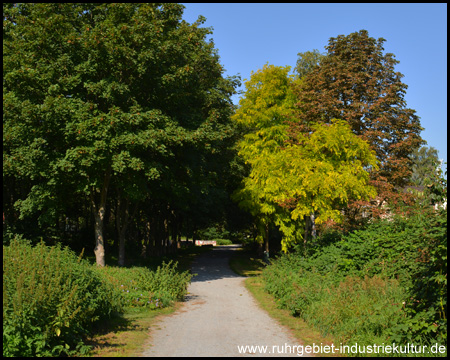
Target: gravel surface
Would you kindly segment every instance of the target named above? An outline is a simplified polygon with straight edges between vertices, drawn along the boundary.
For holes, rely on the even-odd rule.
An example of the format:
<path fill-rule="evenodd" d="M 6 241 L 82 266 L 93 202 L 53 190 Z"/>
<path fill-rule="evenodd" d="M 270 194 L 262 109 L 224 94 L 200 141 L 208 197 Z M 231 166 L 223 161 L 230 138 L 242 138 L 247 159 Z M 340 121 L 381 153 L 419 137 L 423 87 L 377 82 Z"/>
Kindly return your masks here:
<path fill-rule="evenodd" d="M 160 357 L 174 357 L 187 356 L 191 357 L 216 356 L 297 356 L 299 343 L 290 335 L 288 331 L 261 309 L 243 284 L 245 278 L 237 275 L 229 268 L 228 262 L 230 257 L 238 246 L 217 246 L 210 252 L 201 255 L 193 262 L 192 273 L 196 274 L 188 288 L 189 293 L 183 306 L 172 315 L 165 317 L 159 322 L 150 328 L 150 339 L 148 347 L 141 356 Z M 239 352 L 238 346 L 267 346 L 267 351 L 255 349 L 252 353 L 247 347 L 246 353 Z M 279 345 L 273 349 L 273 345 Z"/>

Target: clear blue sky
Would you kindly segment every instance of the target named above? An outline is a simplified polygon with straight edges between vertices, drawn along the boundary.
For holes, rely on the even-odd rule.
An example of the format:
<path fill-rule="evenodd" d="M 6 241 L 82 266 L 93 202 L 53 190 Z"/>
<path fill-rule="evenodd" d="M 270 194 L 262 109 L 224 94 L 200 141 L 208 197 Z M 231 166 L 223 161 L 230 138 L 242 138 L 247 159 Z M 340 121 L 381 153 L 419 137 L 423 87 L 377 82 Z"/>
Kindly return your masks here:
<path fill-rule="evenodd" d="M 245 79 L 249 79 L 251 72 L 260 69 L 266 63 L 281 66 L 295 66 L 298 53 L 317 49 L 324 53 L 329 38 L 347 34 L 364 29 L 368 31 L 370 37 L 387 39 L 384 44 L 385 52 L 393 53 L 400 62 L 395 69 L 404 75 L 403 82 L 408 85 L 406 96 L 407 107 L 415 109 L 425 130 L 421 134 L 428 144 L 439 151 L 439 158 L 447 162 L 447 4 L 395 4 L 391 3 L 367 4 L 326 4 L 290 3 L 286 4 L 250 3 L 182 3 L 186 6 L 183 18 L 190 23 L 195 22 L 200 14 L 206 17 L 205 27 L 213 27 L 212 37 L 227 75 L 240 75 L 243 83 Z M 236 95 L 232 100 L 237 104 L 240 97 Z"/>

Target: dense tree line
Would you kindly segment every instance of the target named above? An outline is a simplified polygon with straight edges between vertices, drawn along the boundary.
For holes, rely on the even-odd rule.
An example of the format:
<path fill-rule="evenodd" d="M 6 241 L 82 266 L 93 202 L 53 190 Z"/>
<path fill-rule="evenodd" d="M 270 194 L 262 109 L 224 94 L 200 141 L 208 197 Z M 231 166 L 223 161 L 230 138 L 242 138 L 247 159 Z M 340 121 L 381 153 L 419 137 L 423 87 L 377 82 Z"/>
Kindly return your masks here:
<path fill-rule="evenodd" d="M 419 119 L 414 110 L 407 108 L 404 96 L 407 88 L 394 68 L 398 62 L 393 54 L 383 54 L 383 39 L 375 40 L 364 30 L 330 39 L 325 54 L 315 50 L 300 54 L 292 75 L 289 67 L 267 65 L 253 73 L 238 107 L 230 100 L 240 83 L 238 77 L 226 77 L 213 41 L 206 38 L 213 30 L 201 26 L 205 20 L 202 16 L 192 25 L 183 20 L 183 4 L 4 4 L 3 9 L 4 26 L 3 135 L 3 199 L 4 233 L 21 233 L 30 238 L 66 243 L 76 249 L 93 248 L 98 265 L 105 265 L 105 251 L 117 252 L 120 266 L 125 264 L 127 252 L 144 256 L 163 254 L 176 248 L 182 236 L 193 238 L 196 231 L 214 224 L 243 225 L 246 219 L 230 198 L 252 215 L 254 237 L 268 249 L 270 233 L 275 229 L 285 250 L 292 244 L 316 236 L 316 223 L 341 222 L 349 229 L 359 226 L 364 219 L 387 212 L 386 202 L 407 201 L 411 194 L 403 190 L 410 184 L 422 185 L 421 180 L 429 167 L 426 150 L 418 150 L 423 143 Z"/>
<path fill-rule="evenodd" d="M 233 157 L 232 146 L 237 131 L 229 119 L 234 109 L 230 99 L 240 81 L 236 77 L 225 78 L 214 43 L 205 39 L 212 29 L 200 27 L 205 20 L 202 16 L 193 25 L 182 20 L 183 6 L 179 4 L 56 4 L 6 4 L 3 8 L 4 27 L 3 134 L 3 194 L 4 222 L 11 231 L 60 239 L 70 238 L 74 229 L 81 247 L 91 243 L 91 230 L 95 229 L 95 251 L 97 263 L 104 266 L 106 239 L 113 238 L 120 250 L 119 261 L 123 265 L 126 239 L 135 239 L 137 244 L 127 243 L 128 247 L 139 246 L 148 254 L 160 254 L 170 249 L 182 233 L 190 235 L 207 221 L 217 219 L 225 209 L 219 205 L 227 203 L 226 189 L 231 179 L 229 165 Z"/>

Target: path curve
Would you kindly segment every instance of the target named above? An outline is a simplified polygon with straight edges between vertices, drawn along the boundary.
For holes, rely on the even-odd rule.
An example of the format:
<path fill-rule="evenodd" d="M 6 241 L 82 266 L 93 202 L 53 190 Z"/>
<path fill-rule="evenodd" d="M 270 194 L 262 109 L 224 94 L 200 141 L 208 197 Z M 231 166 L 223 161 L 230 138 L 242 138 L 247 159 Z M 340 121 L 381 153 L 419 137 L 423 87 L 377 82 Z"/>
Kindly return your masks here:
<path fill-rule="evenodd" d="M 172 357 L 187 356 L 191 357 L 214 356 L 298 356 L 295 346 L 301 345 L 290 334 L 287 329 L 282 326 L 261 309 L 243 284 L 245 277 L 236 275 L 229 267 L 228 262 L 231 255 L 239 248 L 235 246 L 217 246 L 211 252 L 205 253 L 197 257 L 192 266 L 192 274 L 199 274 L 193 277 L 192 281 L 188 288 L 189 293 L 183 306 L 173 314 L 164 318 L 159 322 L 151 327 L 150 338 L 150 345 L 141 355 L 147 357 Z M 253 353 L 240 353 L 238 346 L 268 346 L 265 355 L 262 349 Z M 279 345 L 273 349 L 273 345 Z"/>

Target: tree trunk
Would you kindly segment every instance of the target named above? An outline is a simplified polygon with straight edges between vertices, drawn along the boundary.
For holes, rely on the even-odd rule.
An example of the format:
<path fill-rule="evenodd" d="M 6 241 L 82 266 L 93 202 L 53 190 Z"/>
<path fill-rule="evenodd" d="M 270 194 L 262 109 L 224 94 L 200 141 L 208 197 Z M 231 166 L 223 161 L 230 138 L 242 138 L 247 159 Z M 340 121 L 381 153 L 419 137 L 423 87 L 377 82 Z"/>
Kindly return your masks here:
<path fill-rule="evenodd" d="M 264 261 L 268 263 L 269 261 L 269 225 L 268 222 L 265 226 L 264 247 Z"/>
<path fill-rule="evenodd" d="M 315 215 L 313 212 L 310 217 L 311 223 L 311 235 L 313 240 L 315 240 L 317 236 L 316 226 L 315 221 Z"/>
<path fill-rule="evenodd" d="M 268 254 L 269 252 L 269 224 L 266 224 L 265 229 L 265 250 Z"/>
<path fill-rule="evenodd" d="M 121 191 L 118 189 L 117 200 L 116 221 L 116 225 L 119 243 L 119 249 L 118 266 L 125 266 L 125 237 L 126 229 L 128 224 L 129 210 L 129 202 L 124 199 L 125 205 L 124 213 L 122 214 L 123 201 L 122 200 Z"/>
<path fill-rule="evenodd" d="M 104 207 L 100 206 L 98 211 L 96 211 L 94 215 L 95 217 L 95 235 L 96 245 L 94 251 L 96 257 L 96 261 L 97 265 L 103 267 L 106 265 L 105 260 L 105 253 L 104 236 L 103 232 L 104 212 Z"/>
<path fill-rule="evenodd" d="M 304 218 L 305 224 L 304 241 L 304 246 L 305 252 L 309 242 L 311 231 L 310 232 L 311 226 L 310 227 L 311 220 L 310 216 L 306 216 L 305 214 Z"/>
<path fill-rule="evenodd" d="M 94 251 L 96 257 L 96 261 L 97 265 L 103 267 L 106 265 L 105 258 L 105 244 L 103 227 L 105 214 L 107 194 L 109 182 L 111 174 L 111 168 L 106 173 L 104 179 L 103 186 L 100 192 L 100 200 L 98 206 L 95 200 L 95 189 L 91 189 L 90 195 L 91 199 L 91 202 L 94 214 L 95 224 L 95 243 L 96 245 Z"/>
<path fill-rule="evenodd" d="M 304 216 L 305 224 L 304 243 L 305 251 L 307 246 L 307 245 L 311 239 L 315 240 L 317 235 L 316 230 L 315 221 L 315 217 L 314 213 L 309 216 Z"/>

